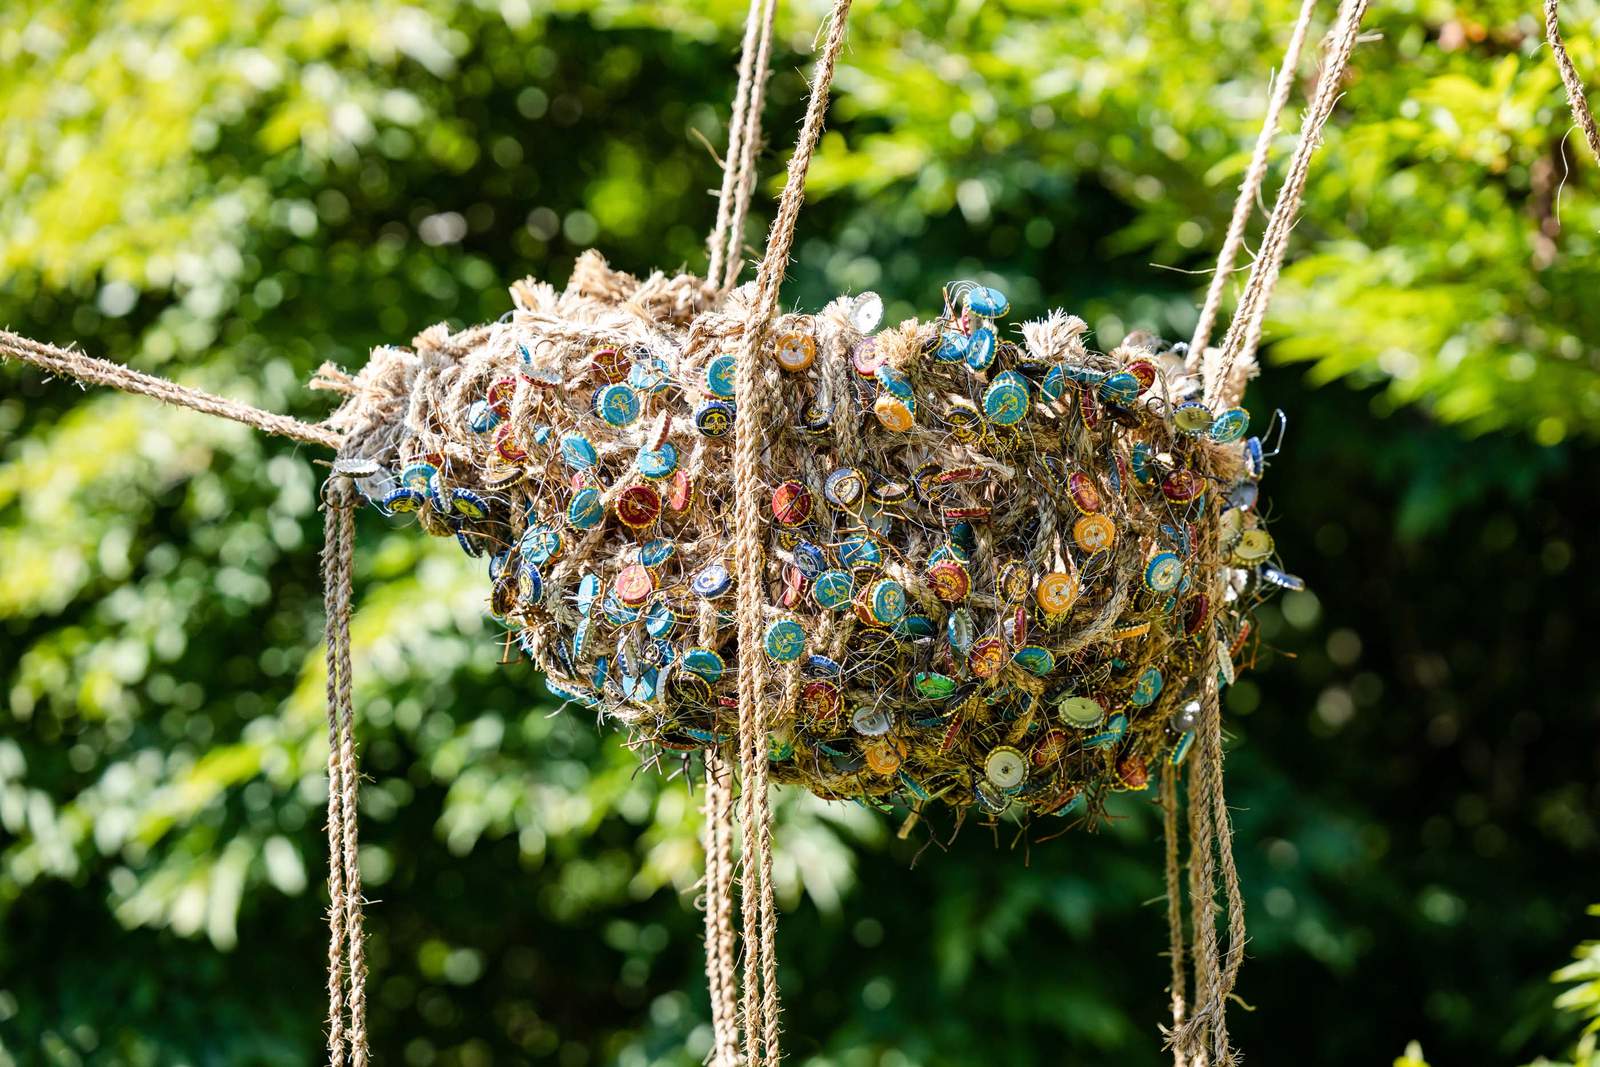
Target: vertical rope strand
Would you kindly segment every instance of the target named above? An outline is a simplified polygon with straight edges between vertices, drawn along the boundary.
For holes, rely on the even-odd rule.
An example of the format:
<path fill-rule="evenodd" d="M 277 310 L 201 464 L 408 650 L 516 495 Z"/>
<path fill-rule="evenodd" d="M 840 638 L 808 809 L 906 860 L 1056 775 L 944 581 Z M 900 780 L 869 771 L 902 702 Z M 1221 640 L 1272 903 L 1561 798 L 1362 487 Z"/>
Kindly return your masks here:
<path fill-rule="evenodd" d="M 1236 364 L 1246 376 L 1253 370 L 1265 315 L 1277 281 L 1291 231 L 1301 203 L 1312 157 L 1321 142 L 1321 135 L 1340 94 L 1343 77 L 1356 44 L 1368 0 L 1345 0 L 1331 35 L 1327 61 L 1301 125 L 1300 137 L 1279 192 L 1248 280 L 1224 340 L 1219 365 L 1213 369 L 1207 360 L 1205 404 L 1213 408 L 1242 394 L 1243 382 L 1229 379 Z"/>
<path fill-rule="evenodd" d="M 325 548 L 322 560 L 327 621 L 327 644 L 330 744 L 329 820 L 330 866 L 330 1063 L 342 1065 L 346 1049 L 351 1067 L 366 1067 L 370 1056 L 366 1026 L 366 976 L 363 903 L 358 858 L 358 816 L 359 770 L 354 739 L 354 718 L 350 647 L 355 491 L 349 478 L 337 474 L 325 484 Z M 335 946 L 342 928 L 343 953 Z"/>
<path fill-rule="evenodd" d="M 347 1036 L 345 1032 L 345 889 L 343 875 L 343 801 L 339 703 L 340 660 L 336 651 L 335 620 L 336 611 L 335 584 L 341 550 L 338 519 L 333 508 L 328 505 L 325 516 L 325 541 L 321 559 L 324 579 L 328 755 L 328 788 L 326 830 L 328 841 L 329 938 L 327 972 L 328 1018 L 328 1050 L 330 1067 L 344 1067 L 347 1053 Z"/>
<path fill-rule="evenodd" d="M 1187 371 L 1192 374 L 1197 370 L 1215 324 L 1226 282 L 1234 270 L 1250 215 L 1265 180 L 1272 141 L 1276 134 L 1282 113 L 1294 84 L 1302 49 L 1308 34 L 1318 0 L 1303 0 L 1300 13 L 1271 86 L 1268 105 L 1248 166 L 1239 188 L 1229 225 L 1186 357 Z"/>
<path fill-rule="evenodd" d="M 832 13 L 827 39 L 817 63 L 808 104 L 758 273 L 756 298 L 743 337 L 735 378 L 736 419 L 733 464 L 740 719 L 741 823 L 745 843 L 740 880 L 744 931 L 744 1012 L 747 1067 L 780 1063 L 775 945 L 776 914 L 771 889 L 771 822 L 767 775 L 767 680 L 762 638 L 765 563 L 760 499 L 765 413 L 760 357 L 767 332 L 773 321 L 803 199 L 806 174 L 823 126 L 833 74 L 842 47 L 850 0 L 837 0 Z"/>
<path fill-rule="evenodd" d="M 1177 807 L 1179 768 L 1167 767 L 1160 784 L 1160 802 L 1162 807 L 1167 915 L 1169 938 L 1171 1026 L 1168 1035 L 1176 1035 L 1182 1028 L 1186 1019 L 1186 966 L 1181 897 L 1181 870 L 1179 854 Z M 1187 1067 L 1184 1051 L 1173 1044 L 1174 1067 Z"/>
<path fill-rule="evenodd" d="M 750 102 L 746 112 L 746 128 L 743 139 L 723 259 L 724 266 L 719 288 L 724 291 L 733 287 L 743 266 L 741 251 L 745 225 L 757 183 L 757 158 L 761 148 L 762 113 L 764 108 L 764 96 L 770 69 L 770 56 L 777 0 L 766 0 L 755 65 L 755 72 L 750 89 Z M 708 280 L 717 280 L 715 274 L 708 274 Z"/>
<path fill-rule="evenodd" d="M 1583 85 L 1568 53 L 1559 28 L 1558 0 L 1545 0 L 1544 6 L 1546 34 L 1556 61 L 1574 119 L 1581 129 L 1595 159 L 1600 164 L 1600 132 L 1586 98 Z"/>
<path fill-rule="evenodd" d="M 753 78 L 762 0 L 751 0 L 745 23 L 738 68 L 738 82 L 729 117 L 727 148 L 723 160 L 723 172 L 716 221 L 707 243 L 709 265 L 706 279 L 713 280 L 720 276 L 725 251 L 739 164 L 743 157 L 743 144 Z"/>
<path fill-rule="evenodd" d="M 704 886 L 706 971 L 713 1027 L 713 1046 L 709 1062 L 716 1067 L 733 1067 L 738 1062 L 737 981 L 733 967 L 733 933 L 730 914 L 732 905 L 731 867 L 731 808 L 727 765 L 716 749 L 707 749 L 705 755 L 704 839 L 706 872 Z"/>

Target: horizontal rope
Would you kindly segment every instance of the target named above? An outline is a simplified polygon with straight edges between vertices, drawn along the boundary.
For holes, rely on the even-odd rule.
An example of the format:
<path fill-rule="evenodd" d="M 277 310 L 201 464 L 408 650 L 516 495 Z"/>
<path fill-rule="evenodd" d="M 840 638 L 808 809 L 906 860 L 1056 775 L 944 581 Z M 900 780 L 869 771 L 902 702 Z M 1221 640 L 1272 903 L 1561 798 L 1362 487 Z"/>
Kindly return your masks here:
<path fill-rule="evenodd" d="M 8 331 L 0 330 L 0 357 L 11 358 L 34 365 L 50 373 L 153 398 L 169 404 L 236 421 L 278 436 L 338 450 L 342 442 L 341 435 L 327 427 L 308 423 L 137 371 L 120 364 L 39 342 Z"/>

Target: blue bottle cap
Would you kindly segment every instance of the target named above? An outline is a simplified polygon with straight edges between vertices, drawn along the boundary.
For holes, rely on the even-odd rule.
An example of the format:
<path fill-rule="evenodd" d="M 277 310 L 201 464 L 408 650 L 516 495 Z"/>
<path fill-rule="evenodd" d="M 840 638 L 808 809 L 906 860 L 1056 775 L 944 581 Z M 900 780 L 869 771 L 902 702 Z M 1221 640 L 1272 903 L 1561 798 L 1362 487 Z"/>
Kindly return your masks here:
<path fill-rule="evenodd" d="M 1245 460 L 1251 476 L 1255 478 L 1260 478 L 1264 471 L 1264 456 L 1263 449 L 1260 439 L 1256 437 L 1251 437 L 1245 441 Z"/>
<path fill-rule="evenodd" d="M 682 668 L 697 675 L 713 686 L 718 683 L 722 677 L 725 669 L 725 662 L 721 656 L 712 649 L 701 647 L 692 647 L 685 650 L 682 659 Z"/>
<path fill-rule="evenodd" d="M 648 568 L 655 568 L 663 565 L 676 555 L 676 546 L 674 542 L 665 538 L 654 538 L 644 543 L 640 549 L 640 562 Z"/>
<path fill-rule="evenodd" d="M 567 522 L 578 530 L 591 530 L 603 521 L 605 513 L 599 490 L 592 487 L 586 487 L 578 490 L 574 495 L 567 510 Z"/>
<path fill-rule="evenodd" d="M 891 579 L 882 579 L 870 586 L 871 606 L 871 613 L 874 620 L 884 626 L 891 626 L 898 622 L 906 615 L 907 601 L 905 590 L 900 583 Z"/>
<path fill-rule="evenodd" d="M 846 570 L 826 570 L 818 576 L 813 586 L 812 595 L 819 607 L 828 610 L 843 610 L 849 606 L 854 587 L 853 579 Z"/>
<path fill-rule="evenodd" d="M 1161 552 L 1152 557 L 1146 567 L 1143 580 L 1146 587 L 1153 592 L 1160 593 L 1170 592 L 1178 586 L 1182 580 L 1184 572 L 1183 564 L 1179 556 L 1170 552 Z"/>
<path fill-rule="evenodd" d="M 627 384 L 636 390 L 653 395 L 664 390 L 671 382 L 670 368 L 665 361 L 655 357 L 646 357 L 634 363 L 628 374 Z"/>
<path fill-rule="evenodd" d="M 1088 748 L 1098 748 L 1111 746 L 1119 743 L 1125 738 L 1128 727 L 1128 719 L 1125 714 L 1117 713 L 1108 719 L 1104 729 L 1088 737 L 1084 742 L 1084 746 Z"/>
<path fill-rule="evenodd" d="M 641 449 L 636 459 L 636 465 L 643 476 L 652 480 L 659 480 L 670 476 L 678 468 L 678 453 L 676 447 L 670 442 L 664 442 L 659 449 Z"/>
<path fill-rule="evenodd" d="M 647 633 L 653 637 L 660 638 L 671 632 L 677 621 L 677 615 L 665 601 L 657 600 L 647 610 L 645 614 L 645 624 Z"/>
<path fill-rule="evenodd" d="M 600 595 L 602 588 L 602 582 L 599 576 L 591 573 L 586 575 L 580 580 L 576 597 L 576 606 L 581 615 L 589 616 L 594 602 Z"/>
<path fill-rule="evenodd" d="M 596 414 L 604 421 L 612 426 L 621 427 L 629 425 L 638 418 L 641 407 L 638 394 L 625 384 L 613 384 L 601 388 L 596 394 L 595 405 Z"/>
<path fill-rule="evenodd" d="M 1053 366 L 1044 376 L 1039 386 L 1040 398 L 1048 402 L 1053 402 L 1060 399 L 1065 389 L 1065 376 L 1060 366 Z"/>
<path fill-rule="evenodd" d="M 580 471 L 588 470 L 594 467 L 597 461 L 597 452 L 594 445 L 586 436 L 576 433 L 567 433 L 562 436 L 560 446 L 561 457 L 569 468 Z"/>
<path fill-rule="evenodd" d="M 1129 698 L 1130 703 L 1136 707 L 1147 707 L 1157 699 L 1163 687 L 1163 677 L 1161 671 L 1154 667 L 1149 667 L 1138 676 Z"/>
<path fill-rule="evenodd" d="M 1013 662 L 1035 676 L 1042 677 L 1049 674 L 1055 667 L 1055 655 L 1047 649 L 1039 646 L 1028 645 L 1018 649 L 1012 656 Z"/>
<path fill-rule="evenodd" d="M 1001 375 L 990 384 L 983 396 L 983 406 L 986 418 L 995 425 L 1010 426 L 1018 424 L 1026 417 L 1029 407 L 1029 391 L 1026 383 Z"/>
<path fill-rule="evenodd" d="M 437 469 L 434 465 L 423 462 L 408 464 L 401 472 L 399 479 L 401 486 L 411 489 L 420 493 L 426 493 L 433 478 L 437 473 Z"/>
<path fill-rule="evenodd" d="M 1098 397 L 1103 403 L 1118 407 L 1129 407 L 1135 402 L 1142 389 L 1137 377 L 1127 372 L 1117 372 L 1106 377 L 1098 387 Z"/>
<path fill-rule="evenodd" d="M 1009 312 L 1009 300 L 1004 294 L 994 288 L 979 286 L 967 291 L 965 298 L 967 308 L 974 314 L 988 318 L 1001 318 Z"/>
<path fill-rule="evenodd" d="M 518 599 L 530 605 L 539 603 L 543 599 L 544 583 L 540 571 L 531 563 L 525 562 L 518 568 Z"/>
<path fill-rule="evenodd" d="M 700 597 L 708 599 L 719 597 L 726 593 L 731 585 L 731 580 L 726 568 L 721 563 L 713 563 L 700 570 L 691 581 L 691 588 Z"/>
<path fill-rule="evenodd" d="M 404 486 L 401 486 L 392 490 L 383 497 L 381 504 L 384 510 L 390 513 L 401 514 L 413 513 L 421 509 L 425 502 L 424 494 L 418 490 Z"/>
<path fill-rule="evenodd" d="M 451 490 L 450 497 L 451 510 L 465 518 L 476 519 L 488 518 L 489 510 L 488 502 L 480 495 L 470 490 L 458 487 Z"/>
<path fill-rule="evenodd" d="M 764 635 L 764 647 L 767 655 L 773 660 L 779 662 L 792 662 L 798 659 L 804 651 L 806 636 L 804 628 L 794 619 L 780 619 L 769 625 Z"/>
<path fill-rule="evenodd" d="M 818 654 L 810 655 L 802 668 L 802 674 L 807 677 L 818 678 L 836 678 L 841 674 L 842 668 L 838 662 L 826 656 Z"/>
<path fill-rule="evenodd" d="M 722 400 L 711 400 L 703 403 L 695 410 L 695 426 L 702 435 L 713 438 L 720 438 L 727 434 L 735 419 L 735 409 L 733 405 Z"/>
<path fill-rule="evenodd" d="M 933 357 L 936 361 L 946 363 L 959 363 L 965 358 L 968 342 L 966 335 L 958 331 L 952 330 L 943 330 L 938 342 L 933 351 Z"/>
<path fill-rule="evenodd" d="M 882 562 L 882 551 L 876 540 L 865 535 L 856 534 L 844 539 L 837 548 L 838 557 L 842 565 L 848 568 L 880 566 Z"/>
<path fill-rule="evenodd" d="M 522 558 L 537 565 L 542 565 L 559 556 L 563 547 L 563 540 L 559 531 L 552 526 L 541 523 L 530 527 L 523 535 L 519 543 Z"/>
<path fill-rule="evenodd" d="M 910 379 L 901 371 L 888 364 L 885 364 L 877 369 L 876 377 L 881 390 L 893 396 L 903 399 L 910 399 L 914 397 L 914 390 Z"/>
<path fill-rule="evenodd" d="M 706 375 L 708 391 L 714 396 L 724 399 L 732 399 L 735 393 L 736 356 L 729 354 L 716 357 L 707 367 Z"/>
<path fill-rule="evenodd" d="M 485 434 L 493 430 L 501 421 L 500 415 L 492 409 L 487 400 L 480 399 L 472 402 L 469 406 L 468 413 L 468 420 L 470 428 L 476 433 Z"/>
<path fill-rule="evenodd" d="M 805 579 L 810 580 L 816 578 L 826 567 L 825 555 L 819 547 L 807 541 L 799 541 L 793 550 L 793 556 L 795 565 Z"/>
<path fill-rule="evenodd" d="M 970 336 L 964 354 L 965 363 L 973 371 L 985 370 L 994 363 L 997 347 L 997 339 L 992 328 L 980 325 Z"/>
<path fill-rule="evenodd" d="M 1236 407 L 1225 410 L 1218 415 L 1210 427 L 1209 434 L 1213 441 L 1226 444 L 1235 442 L 1243 438 L 1249 426 L 1249 414 L 1245 409 Z"/>

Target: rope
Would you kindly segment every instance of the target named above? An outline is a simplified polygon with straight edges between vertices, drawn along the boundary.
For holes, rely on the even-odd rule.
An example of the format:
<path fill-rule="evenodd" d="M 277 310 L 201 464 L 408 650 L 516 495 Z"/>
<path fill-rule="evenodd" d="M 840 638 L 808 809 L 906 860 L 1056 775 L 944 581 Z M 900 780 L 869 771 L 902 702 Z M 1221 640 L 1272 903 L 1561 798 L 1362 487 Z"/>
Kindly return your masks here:
<path fill-rule="evenodd" d="M 357 805 L 360 778 L 355 749 L 350 639 L 355 492 L 348 476 L 336 475 L 325 486 L 325 543 L 322 559 L 327 627 L 327 677 L 329 752 L 328 812 L 330 927 L 328 966 L 329 1023 L 329 1054 L 331 1067 L 343 1067 L 348 1053 L 350 1067 L 366 1067 L 369 1055 L 366 1027 L 366 976 L 362 890 L 358 859 Z"/>
<path fill-rule="evenodd" d="M 735 379 L 736 423 L 733 465 L 740 720 L 739 746 L 742 783 L 740 818 L 745 843 L 741 884 L 745 952 L 744 995 L 745 1049 L 747 1067 L 780 1063 L 778 996 L 775 945 L 776 915 L 772 889 L 771 816 L 768 789 L 766 669 L 762 643 L 763 574 L 765 569 L 760 498 L 765 408 L 760 365 L 761 347 L 778 309 L 779 293 L 791 250 L 809 164 L 821 134 L 834 70 L 842 47 L 850 0 L 835 0 L 824 48 L 817 62 L 807 109 L 757 277 L 755 298 L 742 341 Z"/>
<path fill-rule="evenodd" d="M 777 0 L 752 0 L 746 20 L 739 65 L 739 81 L 730 117 L 728 150 L 726 154 L 716 224 L 708 240 L 709 265 L 706 278 L 724 290 L 732 287 L 742 265 L 739 256 L 744 226 L 756 183 L 755 159 L 759 150 L 765 87 L 770 73 L 770 51 Z"/>
<path fill-rule="evenodd" d="M 1182 1030 L 1186 1017 L 1186 963 L 1183 931 L 1177 815 L 1177 781 L 1180 773 L 1178 768 L 1170 767 L 1162 777 L 1160 788 L 1160 801 L 1163 813 L 1163 829 L 1165 860 L 1165 882 L 1169 938 L 1171 1026 L 1170 1035 Z M 1174 1046 L 1174 1067 L 1187 1067 L 1184 1051 Z"/>
<path fill-rule="evenodd" d="M 1219 672 L 1219 660 L 1223 653 L 1220 634 L 1213 632 L 1201 677 L 1200 712 L 1189 784 L 1189 883 L 1195 995 L 1194 1010 L 1182 1024 L 1175 1023 L 1171 1042 L 1177 1061 L 1191 1067 L 1226 1067 L 1237 1060 L 1227 1034 L 1226 1007 L 1242 963 L 1246 934 L 1243 899 L 1233 855 L 1231 824 L 1224 793 Z M 1208 593 L 1214 603 L 1221 603 L 1226 573 L 1218 541 L 1221 501 L 1213 503 L 1201 556 L 1211 577 Z M 1168 918 L 1173 945 L 1178 947 L 1182 921 L 1171 897 L 1177 880 L 1175 847 L 1172 836 L 1175 813 L 1167 811 Z M 1227 952 L 1219 952 L 1215 903 L 1219 867 L 1227 914 Z M 1181 977 L 1175 977 L 1175 988 L 1181 988 Z M 1164 785 L 1163 806 L 1169 801 Z M 1174 995 L 1175 1016 L 1180 1006 Z"/>
<path fill-rule="evenodd" d="M 734 941 L 731 920 L 732 903 L 731 802 L 726 766 L 717 750 L 707 749 L 705 756 L 704 842 L 706 869 L 704 892 L 706 954 L 706 972 L 713 1022 L 713 1047 L 708 1061 L 716 1067 L 734 1067 L 738 1061 L 737 1022 L 737 979 L 733 968 Z"/>
<path fill-rule="evenodd" d="M 166 403 L 237 421 L 272 434 L 337 450 L 342 440 L 339 434 L 323 426 L 311 424 L 133 370 L 125 366 L 32 340 L 0 329 L 0 355 L 32 364 L 52 374 L 69 377 L 91 384 L 107 386 L 129 393 L 148 396 Z"/>
<path fill-rule="evenodd" d="M 1356 44 L 1368 0 L 1344 0 L 1330 38 L 1328 59 L 1302 123 L 1300 138 L 1280 190 L 1247 283 L 1223 343 L 1220 364 L 1213 370 L 1207 365 L 1205 403 L 1214 409 L 1226 399 L 1231 401 L 1242 395 L 1244 379 L 1252 373 L 1266 311 L 1273 294 L 1291 231 L 1302 200 L 1312 157 L 1321 142 L 1322 131 L 1339 97 L 1342 79 Z M 1237 364 L 1241 370 L 1241 381 L 1229 378 Z"/>
<path fill-rule="evenodd" d="M 1299 15 L 1272 84 L 1267 110 L 1255 144 L 1250 162 L 1240 186 L 1229 225 L 1186 357 L 1186 369 L 1191 374 L 1196 372 L 1213 330 L 1227 280 L 1234 270 L 1252 208 L 1259 195 L 1267 173 L 1271 144 L 1278 128 L 1281 115 L 1293 87 L 1295 74 L 1318 0 L 1304 0 Z"/>
<path fill-rule="evenodd" d="M 1596 161 L 1600 163 L 1600 130 L 1586 100 L 1583 85 L 1574 67 L 1559 29 L 1558 0 L 1544 0 L 1546 34 L 1553 52 L 1574 118 L 1581 129 Z"/>

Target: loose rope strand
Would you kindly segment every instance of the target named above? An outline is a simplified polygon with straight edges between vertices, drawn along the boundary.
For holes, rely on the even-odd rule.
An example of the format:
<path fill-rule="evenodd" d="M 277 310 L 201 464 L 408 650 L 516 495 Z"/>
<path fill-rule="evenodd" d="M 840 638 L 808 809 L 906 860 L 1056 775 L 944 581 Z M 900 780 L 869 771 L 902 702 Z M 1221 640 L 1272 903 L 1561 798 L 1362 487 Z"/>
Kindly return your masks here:
<path fill-rule="evenodd" d="M 153 398 L 166 403 L 237 421 L 271 434 L 337 450 L 341 442 L 341 435 L 326 427 L 307 423 L 134 370 L 122 365 L 32 340 L 0 329 L 0 356 L 12 358 L 38 366 L 50 373 Z"/>
<path fill-rule="evenodd" d="M 1198 369 L 1216 321 L 1226 283 L 1233 272 L 1253 207 L 1259 196 L 1267 173 L 1271 146 L 1277 131 L 1282 113 L 1294 84 L 1302 49 L 1308 34 L 1318 0 L 1304 0 L 1272 85 L 1267 109 L 1244 177 L 1240 184 L 1229 225 L 1186 357 L 1187 371 L 1192 374 Z"/>
<path fill-rule="evenodd" d="M 1559 28 L 1558 0 L 1545 0 L 1544 6 L 1546 33 L 1566 92 L 1573 117 L 1581 129 L 1595 159 L 1600 163 L 1600 132 L 1586 98 L 1583 85 L 1569 55 Z"/>

